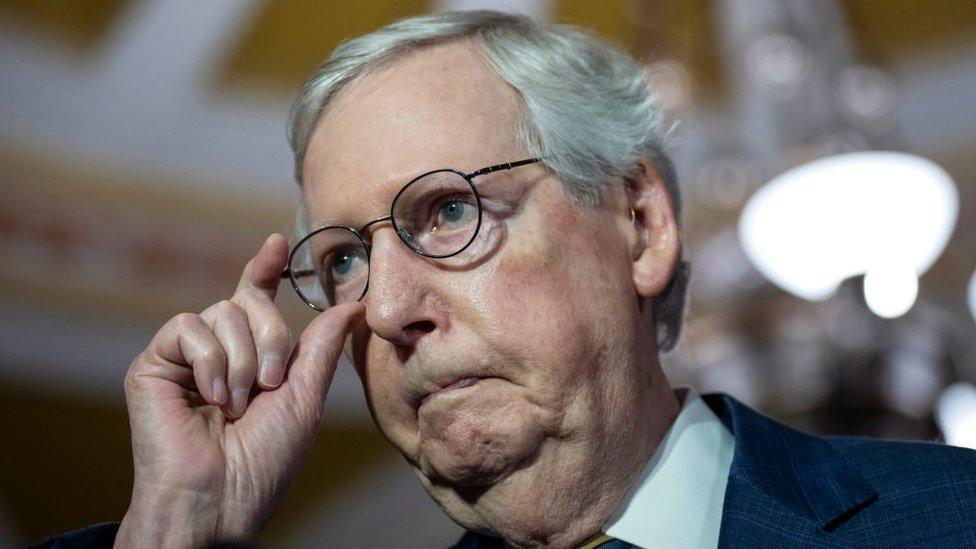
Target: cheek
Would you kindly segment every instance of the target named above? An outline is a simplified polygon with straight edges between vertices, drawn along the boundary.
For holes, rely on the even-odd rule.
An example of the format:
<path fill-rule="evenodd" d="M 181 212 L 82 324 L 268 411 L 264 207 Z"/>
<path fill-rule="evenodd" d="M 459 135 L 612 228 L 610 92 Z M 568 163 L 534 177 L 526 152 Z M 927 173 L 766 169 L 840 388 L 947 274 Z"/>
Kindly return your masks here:
<path fill-rule="evenodd" d="M 482 336 L 493 348 L 508 351 L 514 364 L 523 364 L 540 398 L 565 397 L 591 376 L 582 370 L 605 351 L 609 326 L 616 324 L 624 303 L 629 276 L 627 253 L 618 242 L 600 242 L 600 236 L 587 229 L 592 223 L 588 215 L 573 210 L 534 221 L 535 232 L 514 232 L 495 262 L 472 286 L 478 292 L 472 299 L 478 309 L 477 316 L 487 320 Z"/>
<path fill-rule="evenodd" d="M 515 231 L 494 265 L 475 286 L 480 290 L 479 301 L 483 308 L 490 309 L 484 317 L 526 326 L 534 324 L 553 330 L 550 336 L 558 336 L 561 328 L 572 331 L 577 323 L 594 323 L 593 315 L 608 307 L 608 300 L 614 304 L 629 283 L 629 262 L 621 243 L 596 235 L 588 228 L 596 222 L 589 216 L 570 207 L 533 223 L 534 231 Z"/>

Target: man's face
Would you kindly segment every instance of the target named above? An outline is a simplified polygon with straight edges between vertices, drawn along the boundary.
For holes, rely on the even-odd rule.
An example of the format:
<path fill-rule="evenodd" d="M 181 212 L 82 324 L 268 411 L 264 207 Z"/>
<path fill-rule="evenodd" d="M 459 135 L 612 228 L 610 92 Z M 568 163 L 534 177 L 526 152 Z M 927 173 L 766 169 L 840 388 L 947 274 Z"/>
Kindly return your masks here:
<path fill-rule="evenodd" d="M 631 364 L 639 334 L 639 313 L 631 276 L 632 245 L 624 236 L 631 220 L 623 189 L 613 188 L 601 206 L 585 207 L 574 203 L 544 164 L 534 164 L 474 179 L 484 203 L 485 223 L 471 248 L 450 259 L 427 259 L 407 249 L 387 222 L 372 226 L 366 237 L 373 245 L 365 323 L 356 329 L 346 348 L 359 372 L 376 424 L 417 470 L 426 487 L 449 511 L 467 504 L 458 494 L 469 487 L 483 494 L 503 486 L 527 490 L 546 479 L 554 466 L 577 467 L 588 447 L 605 443 L 624 413 L 621 399 L 633 398 L 634 372 Z M 389 212 L 391 202 L 404 183 L 423 172 L 443 167 L 465 172 L 526 157 L 514 140 L 518 97 L 508 85 L 492 74 L 470 43 L 455 43 L 427 49 L 366 77 L 341 92 L 317 127 L 306 156 L 304 191 L 311 222 L 358 227 Z"/>

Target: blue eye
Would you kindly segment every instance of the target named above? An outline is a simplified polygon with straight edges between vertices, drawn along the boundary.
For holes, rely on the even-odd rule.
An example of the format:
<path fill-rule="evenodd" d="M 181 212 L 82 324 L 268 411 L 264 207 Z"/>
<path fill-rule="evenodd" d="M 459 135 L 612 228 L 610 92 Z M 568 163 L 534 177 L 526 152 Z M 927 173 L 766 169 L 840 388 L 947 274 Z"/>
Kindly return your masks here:
<path fill-rule="evenodd" d="M 459 200 L 455 199 L 446 202 L 441 206 L 440 215 L 445 221 L 453 223 L 461 220 L 464 216 L 467 204 Z"/>
<path fill-rule="evenodd" d="M 333 258 L 331 267 L 333 275 L 340 277 L 347 275 L 352 270 L 355 257 L 350 252 L 338 252 Z"/>
<path fill-rule="evenodd" d="M 453 225 L 455 229 L 467 225 L 475 221 L 477 217 L 477 207 L 469 201 L 459 198 L 453 198 L 444 201 L 437 208 L 437 215 L 436 226 L 449 225 Z"/>

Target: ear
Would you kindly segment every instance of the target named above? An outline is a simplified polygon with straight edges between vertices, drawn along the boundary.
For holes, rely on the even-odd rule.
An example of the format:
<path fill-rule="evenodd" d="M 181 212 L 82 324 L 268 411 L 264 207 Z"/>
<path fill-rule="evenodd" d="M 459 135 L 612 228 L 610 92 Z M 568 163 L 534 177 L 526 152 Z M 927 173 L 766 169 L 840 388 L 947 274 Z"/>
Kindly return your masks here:
<path fill-rule="evenodd" d="M 671 198 L 663 181 L 650 158 L 643 158 L 638 163 L 637 169 L 633 176 L 625 179 L 627 197 L 634 216 L 633 222 L 636 235 L 632 249 L 632 279 L 636 292 L 643 297 L 654 297 L 663 292 L 669 283 L 680 253 L 681 245 L 676 216 L 672 204 Z"/>

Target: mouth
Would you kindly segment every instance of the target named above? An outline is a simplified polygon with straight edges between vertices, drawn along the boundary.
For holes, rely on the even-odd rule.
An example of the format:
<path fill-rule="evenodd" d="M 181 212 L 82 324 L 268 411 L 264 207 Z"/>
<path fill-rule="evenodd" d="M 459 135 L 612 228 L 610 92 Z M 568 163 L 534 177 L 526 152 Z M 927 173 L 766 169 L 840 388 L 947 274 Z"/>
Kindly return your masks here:
<path fill-rule="evenodd" d="M 450 391 L 469 387 L 477 383 L 483 379 L 482 377 L 464 377 L 448 385 L 440 387 L 425 395 L 418 404 L 423 405 L 426 401 L 435 396 L 443 394 Z"/>

